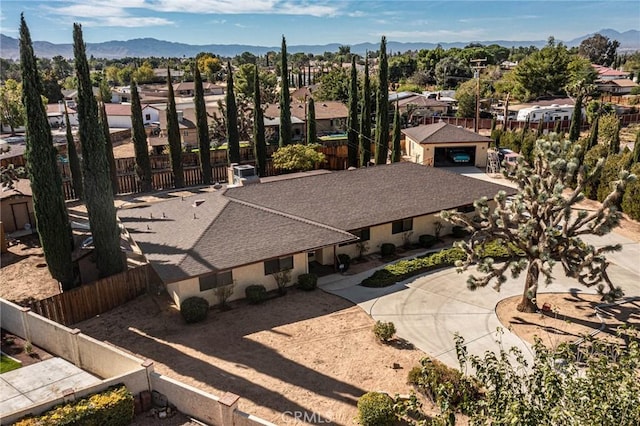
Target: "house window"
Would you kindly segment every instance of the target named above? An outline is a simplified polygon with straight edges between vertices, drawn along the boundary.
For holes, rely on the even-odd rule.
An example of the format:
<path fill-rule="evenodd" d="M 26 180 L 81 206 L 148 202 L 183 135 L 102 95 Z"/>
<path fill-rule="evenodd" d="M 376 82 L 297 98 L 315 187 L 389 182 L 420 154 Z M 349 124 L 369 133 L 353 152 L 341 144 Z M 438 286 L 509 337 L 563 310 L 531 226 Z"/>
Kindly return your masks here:
<path fill-rule="evenodd" d="M 392 222 L 392 234 L 396 234 L 404 232 L 411 231 L 413 228 L 413 218 L 408 218 L 410 219 L 406 219 Z"/>
<path fill-rule="evenodd" d="M 183 134 L 186 138 L 189 134 L 189 133 L 186 129 L 183 133 Z"/>
<path fill-rule="evenodd" d="M 268 275 L 287 270 L 293 269 L 293 256 L 289 256 L 281 258 L 269 260 L 264 262 L 264 267 L 265 275 Z"/>
<path fill-rule="evenodd" d="M 148 121 L 152 120 L 151 119 L 151 115 L 150 114 L 146 114 L 145 116 L 145 120 Z"/>
<path fill-rule="evenodd" d="M 199 277 L 199 281 L 200 291 L 204 291 L 233 284 L 233 280 L 232 271 L 228 271 L 224 272 L 216 273 L 206 275 Z"/>
<path fill-rule="evenodd" d="M 361 241 L 369 241 L 370 239 L 370 228 L 363 228 L 352 232 L 353 235 L 357 236 L 360 240 Z"/>
<path fill-rule="evenodd" d="M 472 203 L 467 205 L 461 206 L 457 208 L 457 212 L 464 213 L 469 213 L 475 211 L 475 208 Z"/>

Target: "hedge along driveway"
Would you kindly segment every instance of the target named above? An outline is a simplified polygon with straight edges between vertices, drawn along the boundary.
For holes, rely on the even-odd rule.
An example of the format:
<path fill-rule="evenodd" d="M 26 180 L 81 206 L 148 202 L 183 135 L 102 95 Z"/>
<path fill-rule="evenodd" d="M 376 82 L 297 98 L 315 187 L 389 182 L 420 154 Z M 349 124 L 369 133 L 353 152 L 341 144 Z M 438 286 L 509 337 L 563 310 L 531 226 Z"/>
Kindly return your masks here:
<path fill-rule="evenodd" d="M 367 287 L 385 287 L 423 273 L 455 265 L 456 261 L 465 259 L 466 255 L 462 249 L 454 247 L 410 259 L 401 260 L 388 265 L 376 271 L 369 277 L 362 281 L 361 285 Z M 508 254 L 504 246 L 494 241 L 488 244 L 484 247 L 485 253 L 485 257 L 491 257 L 497 260 L 504 260 Z"/>

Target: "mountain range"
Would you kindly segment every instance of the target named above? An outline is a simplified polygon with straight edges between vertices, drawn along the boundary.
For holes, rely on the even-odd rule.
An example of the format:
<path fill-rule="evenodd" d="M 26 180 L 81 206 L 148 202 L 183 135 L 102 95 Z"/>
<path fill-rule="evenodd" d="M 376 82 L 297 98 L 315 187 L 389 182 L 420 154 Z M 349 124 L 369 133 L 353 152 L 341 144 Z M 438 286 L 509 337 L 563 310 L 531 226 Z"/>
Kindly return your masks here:
<path fill-rule="evenodd" d="M 99 58 L 143 57 L 153 56 L 160 57 L 193 57 L 202 52 L 210 52 L 225 57 L 232 57 L 245 52 L 250 52 L 256 55 L 264 55 L 267 51 L 280 51 L 280 46 L 265 46 L 230 44 L 195 45 L 165 41 L 152 38 L 143 38 L 123 41 L 110 41 L 98 43 L 86 43 L 87 54 Z M 417 42 L 402 42 L 388 41 L 387 46 L 388 52 L 404 52 L 409 50 L 432 49 L 439 45 L 446 49 L 454 47 L 463 47 L 471 43 L 480 43 L 484 45 L 496 44 L 507 47 L 531 46 L 542 47 L 547 43 L 547 39 L 530 41 L 512 41 L 502 40 L 441 43 Z M 611 29 L 601 29 L 598 33 L 620 43 L 619 52 L 640 50 L 640 30 L 630 30 L 621 32 Z M 44 41 L 34 41 L 33 45 L 36 56 L 49 58 L 60 55 L 66 58 L 73 58 L 73 44 L 56 44 Z M 0 57 L 6 59 L 17 59 L 19 55 L 19 40 L 0 33 Z M 302 52 L 306 53 L 321 54 L 325 52 L 338 52 L 339 43 L 320 45 L 295 45 L 287 46 L 289 53 Z M 350 46 L 352 53 L 364 54 L 366 50 L 375 51 L 379 48 L 379 43 L 358 43 Z M 596 33 L 592 33 L 564 42 L 568 47 L 578 46 L 582 41 Z"/>

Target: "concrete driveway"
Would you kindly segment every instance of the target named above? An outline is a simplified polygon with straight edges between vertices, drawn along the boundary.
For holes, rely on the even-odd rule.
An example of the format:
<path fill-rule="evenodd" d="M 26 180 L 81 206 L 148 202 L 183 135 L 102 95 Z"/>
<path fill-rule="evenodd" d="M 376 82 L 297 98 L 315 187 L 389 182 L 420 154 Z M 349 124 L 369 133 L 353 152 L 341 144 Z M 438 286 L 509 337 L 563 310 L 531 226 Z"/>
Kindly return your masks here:
<path fill-rule="evenodd" d="M 466 286 L 466 279 L 473 270 L 459 275 L 453 267 L 413 278 L 382 289 L 372 289 L 358 286 L 362 279 L 370 275 L 374 271 L 368 271 L 354 276 L 343 276 L 336 274 L 319 279 L 321 289 L 355 302 L 376 320 L 391 321 L 395 324 L 398 336 L 406 339 L 425 352 L 454 367 L 458 366 L 453 338 L 457 331 L 464 337 L 470 354 L 482 355 L 486 350 L 495 351 L 499 349 L 496 330 L 502 326 L 495 313 L 496 303 L 505 298 L 521 294 L 524 284 L 524 274 L 518 279 L 509 278 L 499 293 L 490 287 L 469 291 Z M 608 271 L 612 281 L 623 288 L 626 296 L 640 296 L 640 244 L 614 233 L 603 237 L 591 237 L 585 239 L 597 246 L 604 244 L 621 243 L 624 250 L 609 255 L 612 264 Z M 556 278 L 550 286 L 541 285 L 540 292 L 573 292 L 596 293 L 596 289 L 580 286 L 578 282 L 565 276 L 560 265 L 555 268 Z M 531 346 L 506 329 L 499 337 L 504 347 L 518 346 L 531 359 Z"/>

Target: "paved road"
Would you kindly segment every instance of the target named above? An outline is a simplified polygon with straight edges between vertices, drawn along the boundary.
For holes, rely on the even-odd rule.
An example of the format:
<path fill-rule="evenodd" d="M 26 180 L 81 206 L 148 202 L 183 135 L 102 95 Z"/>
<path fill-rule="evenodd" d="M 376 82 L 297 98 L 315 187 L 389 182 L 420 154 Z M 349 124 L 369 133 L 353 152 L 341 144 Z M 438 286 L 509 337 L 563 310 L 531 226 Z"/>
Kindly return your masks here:
<path fill-rule="evenodd" d="M 518 279 L 509 278 L 499 293 L 490 287 L 482 288 L 472 292 L 466 288 L 466 279 L 471 272 L 460 274 L 451 268 L 409 279 L 383 289 L 369 289 L 358 285 L 361 280 L 370 275 L 372 271 L 352 276 L 331 275 L 320 279 L 319 284 L 322 289 L 356 303 L 376 320 L 393 321 L 397 329 L 398 336 L 406 339 L 425 352 L 452 366 L 458 366 L 453 339 L 454 333 L 459 332 L 465 339 L 470 353 L 480 355 L 488 350 L 497 351 L 496 331 L 501 325 L 495 313 L 495 307 L 498 301 L 521 293 L 524 283 L 524 274 Z M 611 265 L 609 269 L 609 275 L 612 281 L 623 288 L 626 296 L 640 296 L 640 245 L 617 234 L 611 234 L 604 237 L 590 237 L 585 240 L 595 245 L 620 243 L 623 247 L 623 251 L 610 254 Z M 582 287 L 575 280 L 565 277 L 560 266 L 555 268 L 557 277 L 551 285 L 540 287 L 540 293 L 576 291 L 595 294 L 595 289 Z M 530 355 L 530 345 L 505 329 L 500 339 L 505 347 L 517 346 Z"/>

